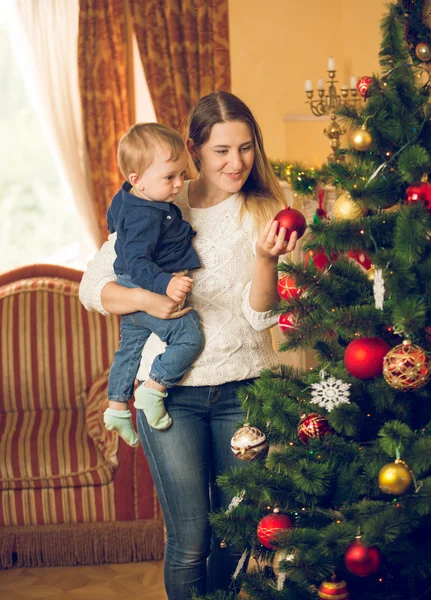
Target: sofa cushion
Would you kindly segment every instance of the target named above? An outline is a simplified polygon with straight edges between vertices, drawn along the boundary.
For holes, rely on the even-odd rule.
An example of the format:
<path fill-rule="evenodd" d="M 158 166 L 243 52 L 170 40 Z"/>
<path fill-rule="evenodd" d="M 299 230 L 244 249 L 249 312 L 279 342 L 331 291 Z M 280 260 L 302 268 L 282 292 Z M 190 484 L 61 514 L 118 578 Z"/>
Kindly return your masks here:
<path fill-rule="evenodd" d="M 106 484 L 112 480 L 113 466 L 106 461 L 98 448 L 88 436 L 85 410 L 46 409 L 40 410 L 2 413 L 0 417 L 0 489 L 30 489 L 92 486 Z"/>

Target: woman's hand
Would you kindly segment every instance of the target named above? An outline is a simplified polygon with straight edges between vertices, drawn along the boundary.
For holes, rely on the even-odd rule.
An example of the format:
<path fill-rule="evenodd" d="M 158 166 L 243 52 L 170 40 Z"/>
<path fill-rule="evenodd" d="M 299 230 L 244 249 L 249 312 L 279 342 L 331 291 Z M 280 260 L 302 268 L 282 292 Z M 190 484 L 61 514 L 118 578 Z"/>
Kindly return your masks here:
<path fill-rule="evenodd" d="M 256 257 L 260 259 L 272 261 L 285 254 L 294 250 L 298 238 L 296 230 L 291 234 L 289 240 L 286 242 L 286 228 L 281 227 L 277 235 L 278 221 L 271 219 L 266 225 L 257 242 L 256 249 Z"/>
<path fill-rule="evenodd" d="M 190 312 L 191 307 L 183 308 L 181 303 L 176 302 L 167 296 L 158 294 L 139 288 L 129 288 L 123 287 L 115 282 L 111 281 L 104 286 L 101 293 L 101 300 L 104 308 L 108 313 L 121 315 L 132 313 L 138 311 L 142 311 L 154 317 L 162 319 L 173 319 L 181 317 Z"/>

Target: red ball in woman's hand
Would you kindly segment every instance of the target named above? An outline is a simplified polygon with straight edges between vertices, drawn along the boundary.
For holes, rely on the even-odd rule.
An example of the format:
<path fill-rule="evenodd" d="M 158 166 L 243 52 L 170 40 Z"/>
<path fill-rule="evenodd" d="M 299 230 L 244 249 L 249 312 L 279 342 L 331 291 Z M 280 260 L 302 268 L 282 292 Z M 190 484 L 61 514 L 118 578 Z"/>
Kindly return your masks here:
<path fill-rule="evenodd" d="M 277 235 L 281 227 L 286 227 L 286 240 L 288 241 L 292 233 L 296 231 L 299 239 L 303 236 L 307 226 L 305 218 L 301 212 L 295 209 L 289 208 L 291 207 L 286 207 L 275 216 L 275 219 L 279 224 L 277 228 Z"/>

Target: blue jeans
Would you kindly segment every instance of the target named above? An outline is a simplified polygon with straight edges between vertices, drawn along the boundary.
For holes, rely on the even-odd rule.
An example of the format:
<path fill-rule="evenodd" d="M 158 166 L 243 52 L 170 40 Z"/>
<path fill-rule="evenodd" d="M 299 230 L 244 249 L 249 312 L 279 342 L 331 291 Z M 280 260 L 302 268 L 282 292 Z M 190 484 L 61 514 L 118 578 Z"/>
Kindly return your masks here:
<path fill-rule="evenodd" d="M 199 595 L 212 592 L 216 589 L 228 589 L 232 581 L 231 576 L 235 569 L 241 554 L 230 547 L 220 549 L 220 541 L 211 532 L 208 517 L 209 511 L 228 507 L 233 495 L 222 491 L 215 483 L 216 477 L 232 467 L 245 468 L 249 464 L 234 457 L 230 447 L 231 438 L 238 427 L 244 424 L 244 412 L 237 397 L 237 389 L 254 381 L 247 380 L 220 385 L 196 387 L 178 386 L 169 390 L 165 403 L 174 423 L 168 430 L 158 431 L 148 426 L 143 410 L 137 410 L 137 424 L 139 436 L 149 464 L 164 517 L 167 536 L 164 571 L 166 592 L 169 600 L 189 600 L 191 588 L 195 588 Z"/>
<path fill-rule="evenodd" d="M 203 348 L 203 336 L 199 327 L 200 320 L 196 311 L 192 311 L 178 319 L 167 320 L 155 318 L 143 312 L 137 312 L 122 316 L 120 329 L 121 333 L 119 350 L 115 354 L 108 381 L 108 400 L 123 402 L 129 401 L 133 394 L 135 378 L 141 361 L 143 347 L 153 331 L 167 346 L 164 352 L 155 358 L 149 375 L 152 380 L 167 388 L 175 386 L 181 380 Z M 133 284 L 128 275 L 118 275 L 118 282 L 121 286 L 132 288 L 140 287 Z"/>

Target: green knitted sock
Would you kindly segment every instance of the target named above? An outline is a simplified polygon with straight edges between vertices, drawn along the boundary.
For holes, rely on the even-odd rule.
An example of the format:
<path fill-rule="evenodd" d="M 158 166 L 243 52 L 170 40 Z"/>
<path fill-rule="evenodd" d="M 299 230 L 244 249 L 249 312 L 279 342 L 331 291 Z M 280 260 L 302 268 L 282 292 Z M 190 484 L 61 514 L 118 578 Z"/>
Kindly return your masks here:
<path fill-rule="evenodd" d="M 168 394 L 165 392 L 161 392 L 152 388 L 146 387 L 142 383 L 135 392 L 135 400 L 134 404 L 135 408 L 143 410 L 147 419 L 149 425 L 153 428 L 159 430 L 164 430 L 169 428 L 172 424 L 172 420 L 166 410 L 164 403 L 164 399 Z"/>
<path fill-rule="evenodd" d="M 121 438 L 131 447 L 137 447 L 139 444 L 139 439 L 137 434 L 134 429 L 131 419 L 131 412 L 128 410 L 118 410 L 109 408 L 104 411 L 103 417 L 106 429 L 110 431 L 116 431 Z"/>

